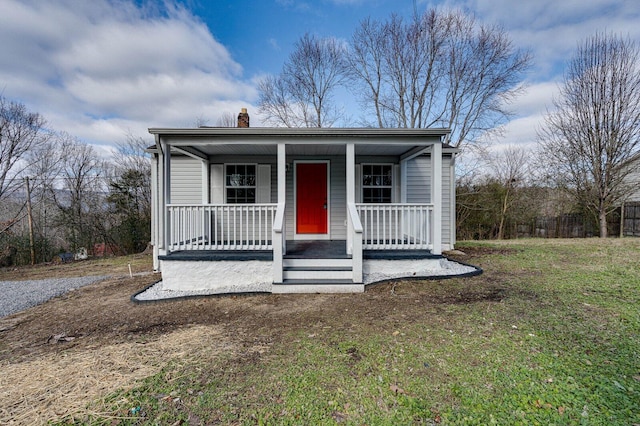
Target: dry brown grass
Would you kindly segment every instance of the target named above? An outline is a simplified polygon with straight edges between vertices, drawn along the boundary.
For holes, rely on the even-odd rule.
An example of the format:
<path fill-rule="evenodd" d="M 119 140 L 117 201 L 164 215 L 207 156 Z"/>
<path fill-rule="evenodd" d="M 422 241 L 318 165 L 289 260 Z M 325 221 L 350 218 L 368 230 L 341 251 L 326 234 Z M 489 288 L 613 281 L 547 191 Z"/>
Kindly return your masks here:
<path fill-rule="evenodd" d="M 4 268 L 0 268 L 0 281 L 14 281 L 38 279 L 57 278 L 89 276 L 101 276 L 105 275 L 114 276 L 121 276 L 129 274 L 129 265 L 130 263 L 132 273 L 150 272 L 152 269 L 152 256 L 147 254 L 136 254 L 128 256 L 109 257 L 59 264 L 50 263 L 48 264 L 40 264 L 33 266 L 24 266 Z"/>
<path fill-rule="evenodd" d="M 87 412 L 87 405 L 116 390 L 130 388 L 139 380 L 156 373 L 171 360 L 177 360 L 201 355 L 206 348 L 207 356 L 224 351 L 233 351 L 233 345 L 221 333 L 221 327 L 212 325 L 204 326 L 200 325 L 177 330 L 146 342 L 140 341 L 70 350 L 41 356 L 28 361 L 16 363 L 0 362 L 0 424 L 13 425 L 42 424 L 75 415 L 99 414 L 103 417 L 109 417 L 108 412 Z"/>

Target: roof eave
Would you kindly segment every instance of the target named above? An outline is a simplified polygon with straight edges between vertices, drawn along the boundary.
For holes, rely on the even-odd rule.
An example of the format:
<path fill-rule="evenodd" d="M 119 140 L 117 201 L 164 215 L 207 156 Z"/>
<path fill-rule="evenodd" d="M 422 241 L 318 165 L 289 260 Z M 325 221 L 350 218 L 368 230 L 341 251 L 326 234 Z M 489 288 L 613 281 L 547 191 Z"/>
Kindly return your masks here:
<path fill-rule="evenodd" d="M 302 136 L 311 137 L 406 137 L 442 137 L 450 133 L 450 129 L 442 128 L 415 129 L 397 128 L 392 129 L 388 128 L 381 129 L 379 128 L 282 128 L 264 127 L 242 128 L 198 127 L 200 128 L 148 128 L 149 133 L 156 135 L 205 136 L 214 136 L 237 137 L 249 136 L 258 137 L 298 137 Z"/>

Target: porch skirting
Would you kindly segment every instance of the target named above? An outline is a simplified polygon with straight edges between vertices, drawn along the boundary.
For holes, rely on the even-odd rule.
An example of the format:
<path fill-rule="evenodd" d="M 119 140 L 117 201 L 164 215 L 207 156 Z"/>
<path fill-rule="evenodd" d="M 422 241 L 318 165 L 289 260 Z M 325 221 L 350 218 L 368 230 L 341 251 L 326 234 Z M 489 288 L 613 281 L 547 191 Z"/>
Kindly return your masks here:
<path fill-rule="evenodd" d="M 270 292 L 273 280 L 273 260 L 252 260 L 236 261 L 232 260 L 206 261 L 180 260 L 161 260 L 162 274 L 162 284 L 163 290 L 172 291 L 202 291 L 207 290 L 218 293 Z"/>
<path fill-rule="evenodd" d="M 166 297 L 181 297 L 188 293 L 193 295 L 261 292 L 280 293 L 358 293 L 364 291 L 366 285 L 391 279 L 412 278 L 420 278 L 473 275 L 481 271 L 477 268 L 452 261 L 443 257 L 439 257 L 411 259 L 363 259 L 363 283 L 335 282 L 320 279 L 290 283 L 273 283 L 273 261 L 252 259 L 242 260 L 186 260 L 183 255 L 173 259 L 162 260 L 162 281 L 157 284 Z"/>
<path fill-rule="evenodd" d="M 450 275 L 447 272 L 451 265 L 449 260 L 440 256 L 429 258 L 405 259 L 367 259 L 363 260 L 363 280 L 365 285 L 396 278 L 426 277 L 444 275 Z"/>

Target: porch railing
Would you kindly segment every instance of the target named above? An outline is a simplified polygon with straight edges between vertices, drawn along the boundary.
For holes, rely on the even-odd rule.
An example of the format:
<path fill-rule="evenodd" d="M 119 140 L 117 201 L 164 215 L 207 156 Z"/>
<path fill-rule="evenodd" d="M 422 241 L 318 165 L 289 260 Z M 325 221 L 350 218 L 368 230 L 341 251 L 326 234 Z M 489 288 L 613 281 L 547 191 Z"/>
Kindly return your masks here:
<path fill-rule="evenodd" d="M 432 235 L 433 217 L 433 204 L 413 204 L 356 204 L 356 208 L 360 217 L 363 229 L 363 249 L 375 250 L 396 249 L 433 249 Z"/>
<path fill-rule="evenodd" d="M 198 205 L 172 204 L 167 206 L 169 230 L 169 247 L 171 251 L 182 250 L 272 250 L 272 231 L 277 204 L 206 204 Z"/>

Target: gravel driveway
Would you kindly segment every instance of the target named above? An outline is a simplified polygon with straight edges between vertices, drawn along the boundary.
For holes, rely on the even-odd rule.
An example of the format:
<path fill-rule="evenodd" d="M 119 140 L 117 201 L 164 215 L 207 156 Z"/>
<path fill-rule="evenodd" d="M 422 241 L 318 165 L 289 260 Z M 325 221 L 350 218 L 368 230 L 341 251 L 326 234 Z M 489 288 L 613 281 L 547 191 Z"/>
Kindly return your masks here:
<path fill-rule="evenodd" d="M 0 318 L 26 309 L 37 305 L 43 303 L 52 298 L 63 294 L 74 289 L 105 279 L 108 276 L 88 276 L 86 277 L 37 280 L 19 281 L 0 281 Z"/>

